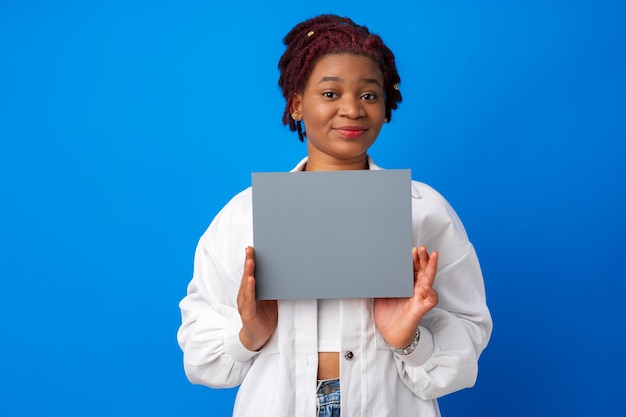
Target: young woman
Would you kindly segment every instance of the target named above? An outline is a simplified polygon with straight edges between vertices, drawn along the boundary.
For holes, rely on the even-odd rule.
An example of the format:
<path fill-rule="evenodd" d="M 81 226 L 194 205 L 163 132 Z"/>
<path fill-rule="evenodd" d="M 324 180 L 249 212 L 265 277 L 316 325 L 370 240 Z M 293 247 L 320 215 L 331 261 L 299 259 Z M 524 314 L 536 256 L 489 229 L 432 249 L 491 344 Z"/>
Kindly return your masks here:
<path fill-rule="evenodd" d="M 475 384 L 478 359 L 490 338 L 492 323 L 486 303 L 483 280 L 476 254 L 457 215 L 441 195 L 425 184 L 412 181 L 414 294 L 411 298 L 259 301 L 255 300 L 254 253 L 252 246 L 251 188 L 239 193 L 222 209 L 201 238 L 196 253 L 194 274 L 186 297 L 181 301 L 182 323 L 177 337 L 184 354 L 184 367 L 190 381 L 212 387 L 240 386 L 234 408 L 234 416 L 338 416 L 340 412 L 349 416 L 439 416 L 436 398 Z M 380 169 L 366 153 L 401 100 L 394 57 L 379 37 L 349 19 L 324 14 L 296 25 L 283 40 L 287 48 L 279 62 L 280 76 L 279 83 L 287 103 L 283 120 L 307 145 L 308 156 L 293 169 L 311 171 Z"/>

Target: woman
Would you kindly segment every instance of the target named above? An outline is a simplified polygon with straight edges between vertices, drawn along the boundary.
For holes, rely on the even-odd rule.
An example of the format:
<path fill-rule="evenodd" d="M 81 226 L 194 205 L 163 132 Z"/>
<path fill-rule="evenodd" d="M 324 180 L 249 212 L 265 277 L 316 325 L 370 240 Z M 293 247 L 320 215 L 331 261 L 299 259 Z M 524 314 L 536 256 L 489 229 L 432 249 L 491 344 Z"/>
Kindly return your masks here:
<path fill-rule="evenodd" d="M 240 387 L 234 409 L 234 416 L 338 416 L 341 409 L 348 416 L 439 416 L 436 398 L 475 384 L 478 358 L 490 338 L 492 323 L 486 303 L 482 276 L 476 254 L 456 213 L 438 193 L 425 184 L 412 181 L 413 240 L 420 247 L 413 250 L 414 296 L 409 298 L 379 299 L 307 300 L 256 301 L 252 241 L 251 189 L 239 193 L 221 210 L 199 242 L 196 254 L 194 275 L 181 305 L 183 321 L 177 337 L 184 352 L 185 371 L 192 382 L 213 387 Z M 286 50 L 279 62 L 281 88 L 286 101 L 283 120 L 307 145 L 308 156 L 295 167 L 294 171 L 378 169 L 367 152 L 401 100 L 394 57 L 379 37 L 349 19 L 324 14 L 296 25 L 284 39 Z"/>

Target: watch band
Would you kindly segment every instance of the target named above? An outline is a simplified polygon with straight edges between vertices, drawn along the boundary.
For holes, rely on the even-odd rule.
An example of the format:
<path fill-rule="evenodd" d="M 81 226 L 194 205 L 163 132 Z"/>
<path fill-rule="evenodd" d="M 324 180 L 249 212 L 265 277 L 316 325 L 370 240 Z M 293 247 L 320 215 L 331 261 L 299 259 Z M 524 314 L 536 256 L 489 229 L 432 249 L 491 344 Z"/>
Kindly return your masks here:
<path fill-rule="evenodd" d="M 412 343 L 407 346 L 403 348 L 400 348 L 387 344 L 390 350 L 394 353 L 398 355 L 405 356 L 410 354 L 415 350 L 418 345 L 420 338 L 420 332 L 419 327 L 412 342 Z"/>

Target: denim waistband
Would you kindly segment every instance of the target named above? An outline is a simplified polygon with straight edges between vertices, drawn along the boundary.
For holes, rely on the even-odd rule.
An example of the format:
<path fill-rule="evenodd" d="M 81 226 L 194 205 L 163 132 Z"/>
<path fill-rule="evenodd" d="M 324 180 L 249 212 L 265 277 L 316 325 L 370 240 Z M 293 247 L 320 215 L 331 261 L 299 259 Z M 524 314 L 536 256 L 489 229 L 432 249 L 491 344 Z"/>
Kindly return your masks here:
<path fill-rule="evenodd" d="M 317 387 L 317 393 L 320 394 L 328 395 L 332 393 L 340 390 L 340 378 L 324 380 L 318 380 Z"/>

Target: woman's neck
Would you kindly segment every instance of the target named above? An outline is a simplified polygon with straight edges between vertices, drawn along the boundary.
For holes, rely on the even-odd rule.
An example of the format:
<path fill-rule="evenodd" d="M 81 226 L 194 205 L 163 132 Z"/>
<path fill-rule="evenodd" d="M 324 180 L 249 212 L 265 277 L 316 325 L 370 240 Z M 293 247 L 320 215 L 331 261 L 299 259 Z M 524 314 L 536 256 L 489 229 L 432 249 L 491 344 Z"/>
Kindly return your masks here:
<path fill-rule="evenodd" d="M 305 171 L 328 171 L 351 170 L 360 170 L 369 169 L 369 161 L 366 154 L 361 157 L 348 160 L 338 160 L 330 158 L 311 157 L 311 154 L 309 157 L 304 168 Z"/>

